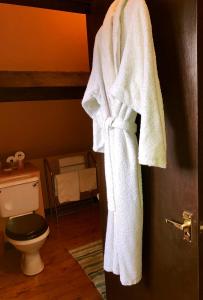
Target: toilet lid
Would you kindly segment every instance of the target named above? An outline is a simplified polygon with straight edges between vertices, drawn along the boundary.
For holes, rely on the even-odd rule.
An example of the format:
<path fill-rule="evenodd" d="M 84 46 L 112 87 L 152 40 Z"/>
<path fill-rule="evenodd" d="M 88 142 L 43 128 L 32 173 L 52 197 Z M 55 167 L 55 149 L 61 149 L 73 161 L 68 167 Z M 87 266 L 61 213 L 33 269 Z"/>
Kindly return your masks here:
<path fill-rule="evenodd" d="M 35 213 L 31 214 L 16 217 L 8 220 L 7 224 L 6 225 L 6 235 L 10 238 L 16 240 L 22 241 L 23 240 L 30 240 L 35 238 L 41 235 L 47 230 L 48 226 L 48 225 L 45 219 L 41 216 Z"/>

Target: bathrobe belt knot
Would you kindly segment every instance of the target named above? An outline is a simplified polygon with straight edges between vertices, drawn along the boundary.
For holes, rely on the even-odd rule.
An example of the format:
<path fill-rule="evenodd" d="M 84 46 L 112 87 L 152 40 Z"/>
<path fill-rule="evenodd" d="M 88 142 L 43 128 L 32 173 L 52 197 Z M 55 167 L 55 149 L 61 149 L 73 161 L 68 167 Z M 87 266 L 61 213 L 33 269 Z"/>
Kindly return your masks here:
<path fill-rule="evenodd" d="M 135 122 L 134 121 L 124 120 L 118 117 L 109 117 L 105 120 L 104 124 L 105 134 L 105 164 L 106 182 L 107 192 L 108 206 L 108 210 L 111 211 L 116 211 L 115 195 L 114 186 L 114 173 L 113 166 L 115 162 L 113 163 L 115 156 L 113 152 L 114 148 L 112 145 L 112 140 L 114 132 L 114 130 L 121 130 L 131 135 L 135 135 L 135 134 L 137 130 L 137 126 Z"/>
<path fill-rule="evenodd" d="M 137 130 L 137 126 L 135 122 L 133 121 L 124 120 L 118 117 L 108 117 L 105 122 L 105 127 L 109 132 L 109 129 L 111 129 L 115 128 L 123 130 L 129 133 L 133 133 L 135 134 Z"/>

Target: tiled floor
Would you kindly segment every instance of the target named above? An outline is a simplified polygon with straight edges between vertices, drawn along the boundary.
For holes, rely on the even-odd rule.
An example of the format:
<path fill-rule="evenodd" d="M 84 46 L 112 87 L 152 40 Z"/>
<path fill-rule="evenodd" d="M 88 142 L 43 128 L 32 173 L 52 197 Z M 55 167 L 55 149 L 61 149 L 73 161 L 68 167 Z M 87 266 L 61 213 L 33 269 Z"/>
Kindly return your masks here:
<path fill-rule="evenodd" d="M 58 226 L 53 219 L 49 219 L 50 231 L 50 235 L 41 251 L 42 256 L 45 264 L 45 268 L 43 272 L 35 276 L 30 277 L 23 275 L 20 269 L 20 257 L 19 252 L 7 244 L 5 248 L 2 235 L 0 242 L 0 300 L 20 299 L 25 300 L 99 300 L 101 298 L 96 289 L 70 255 L 67 249 L 72 249 L 101 238 L 99 219 L 99 212 L 98 205 L 94 203 L 90 203 L 77 210 L 73 213 L 60 218 Z"/>

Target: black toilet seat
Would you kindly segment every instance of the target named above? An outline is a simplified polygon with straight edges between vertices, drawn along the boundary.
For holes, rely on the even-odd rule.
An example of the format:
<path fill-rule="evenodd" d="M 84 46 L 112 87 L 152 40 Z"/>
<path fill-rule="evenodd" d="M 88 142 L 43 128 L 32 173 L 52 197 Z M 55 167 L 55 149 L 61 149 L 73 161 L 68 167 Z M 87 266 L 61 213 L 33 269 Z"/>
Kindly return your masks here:
<path fill-rule="evenodd" d="M 8 220 L 5 231 L 7 236 L 8 237 L 12 239 L 20 241 L 29 240 L 36 238 L 43 234 L 48 229 L 48 225 L 45 219 L 41 216 L 35 213 L 30 214 L 16 217 L 13 218 Z"/>

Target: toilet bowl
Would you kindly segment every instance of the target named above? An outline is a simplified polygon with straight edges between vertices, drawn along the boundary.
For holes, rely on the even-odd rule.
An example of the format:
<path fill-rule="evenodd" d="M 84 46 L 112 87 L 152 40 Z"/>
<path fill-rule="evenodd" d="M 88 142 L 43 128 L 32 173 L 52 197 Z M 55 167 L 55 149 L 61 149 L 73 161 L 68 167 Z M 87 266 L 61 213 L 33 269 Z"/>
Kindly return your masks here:
<path fill-rule="evenodd" d="M 9 219 L 6 225 L 5 233 L 7 241 L 9 242 L 17 249 L 22 252 L 21 259 L 21 269 L 25 275 L 35 275 L 41 272 L 44 268 L 44 264 L 41 258 L 39 251 L 46 239 L 49 233 L 49 228 L 47 223 L 45 219 L 41 216 L 35 213 L 32 213 L 21 216 L 14 217 Z"/>
<path fill-rule="evenodd" d="M 22 271 L 26 275 L 34 275 L 40 273 L 44 267 L 39 251 L 46 239 L 49 233 L 49 227 L 44 217 L 36 213 L 39 208 L 39 203 L 41 190 L 40 177 L 36 175 L 36 170 L 33 175 L 33 169 L 28 164 L 28 167 L 10 174 L 0 174 L 0 216 L 4 218 L 8 218 L 5 228 L 5 239 L 9 242 L 22 253 L 21 264 Z"/>

